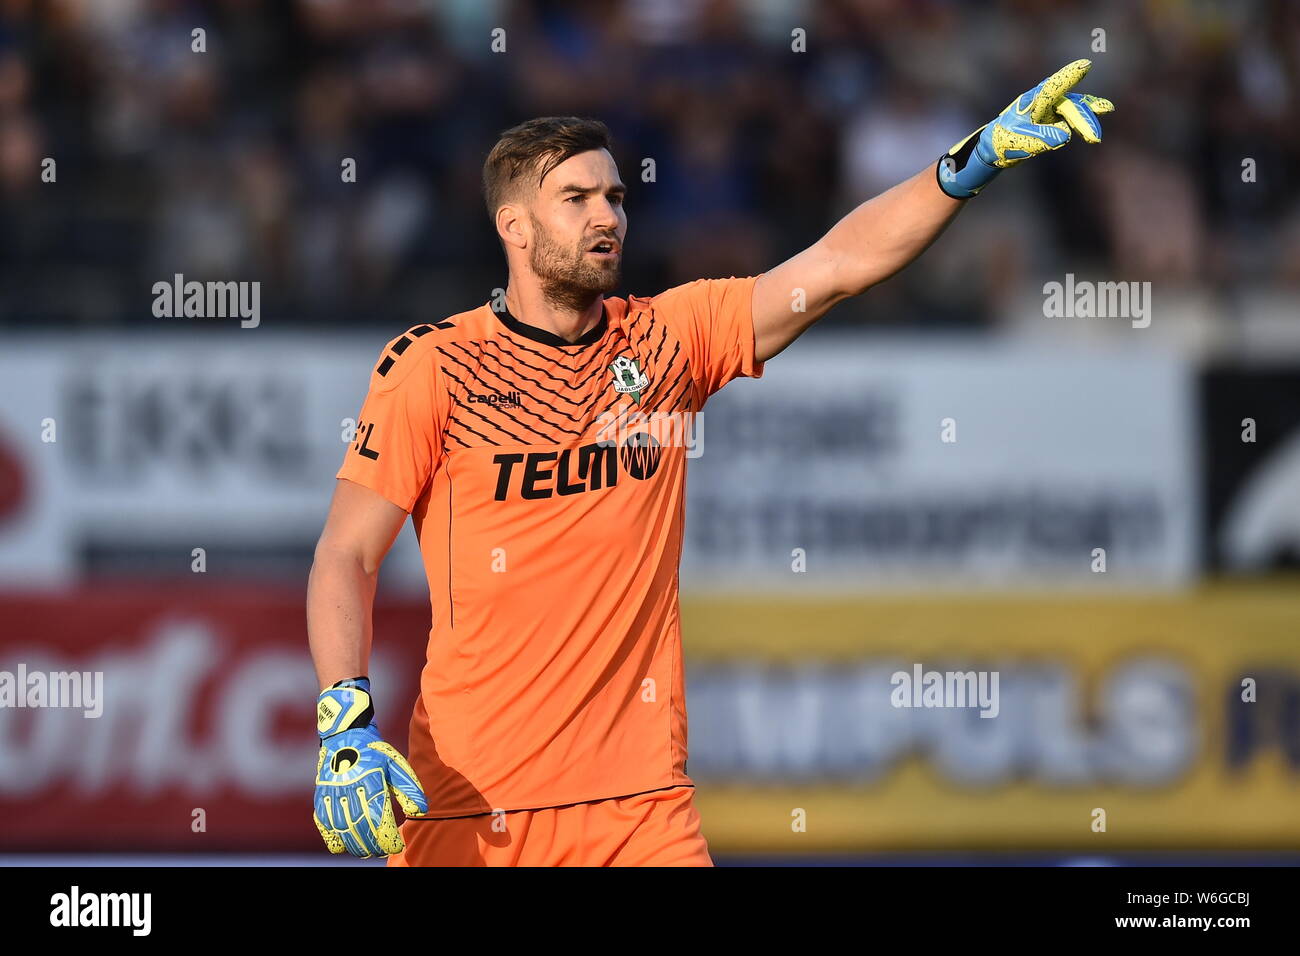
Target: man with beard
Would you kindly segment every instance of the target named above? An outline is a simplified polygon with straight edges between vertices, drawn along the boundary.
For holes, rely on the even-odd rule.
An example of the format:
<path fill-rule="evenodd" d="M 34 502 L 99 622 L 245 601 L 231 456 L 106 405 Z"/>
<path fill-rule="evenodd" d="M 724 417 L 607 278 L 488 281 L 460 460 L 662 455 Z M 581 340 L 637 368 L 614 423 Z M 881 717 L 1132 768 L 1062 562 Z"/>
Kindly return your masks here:
<path fill-rule="evenodd" d="M 310 641 L 320 683 L 316 823 L 331 851 L 390 856 L 389 865 L 711 865 L 686 768 L 686 719 L 678 599 L 688 427 L 709 396 L 737 376 L 752 377 L 834 304 L 883 280 L 915 258 L 998 170 L 1068 141 L 1072 129 L 1096 142 L 1106 101 L 1064 93 L 1088 68 L 1081 60 L 1040 84 L 926 170 L 852 211 L 812 247 L 759 277 L 698 280 L 651 297 L 614 298 L 627 226 L 622 183 L 602 123 L 571 117 L 534 119 L 505 132 L 484 163 L 484 194 L 510 269 L 503 300 L 408 330 L 385 346 L 374 371 L 313 565 L 307 598 Z M 410 727 L 410 763 L 380 737 L 372 715 L 366 669 L 377 570 L 409 512 L 419 541 L 433 609 L 426 664 Z M 390 790 L 408 817 L 399 831 L 388 800 Z"/>

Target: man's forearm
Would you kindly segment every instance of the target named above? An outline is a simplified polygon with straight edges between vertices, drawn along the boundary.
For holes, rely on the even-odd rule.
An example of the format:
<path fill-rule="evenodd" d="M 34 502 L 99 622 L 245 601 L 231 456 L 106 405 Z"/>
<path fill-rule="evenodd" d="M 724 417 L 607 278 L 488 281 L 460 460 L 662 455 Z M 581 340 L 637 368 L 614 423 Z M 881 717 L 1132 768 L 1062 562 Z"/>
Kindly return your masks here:
<path fill-rule="evenodd" d="M 379 566 L 368 571 L 361 557 L 347 550 L 318 547 L 309 577 L 307 603 L 309 641 L 321 690 L 315 705 L 317 731 L 321 744 L 316 765 L 313 819 L 330 853 L 350 852 L 361 859 L 400 853 L 406 848 L 390 802 L 394 799 L 408 818 L 427 813 L 430 806 L 413 766 L 379 733 L 367 670 L 371 640 L 372 612 Z"/>
<path fill-rule="evenodd" d="M 932 165 L 927 167 L 916 175 L 858 206 L 838 222 L 820 241 L 826 252 L 838 265 L 840 291 L 848 295 L 857 295 L 895 274 L 919 256 L 943 232 L 965 203 L 949 196 L 938 187 Z"/>
<path fill-rule="evenodd" d="M 307 595 L 307 619 L 309 642 L 319 684 L 322 690 L 341 680 L 366 675 L 372 636 L 372 613 L 378 573 L 367 573 L 356 556 L 342 552 L 318 550 L 310 572 Z"/>
<path fill-rule="evenodd" d="M 891 276 L 918 257 L 953 219 L 966 199 L 979 194 L 996 175 L 1030 158 L 1066 145 L 1075 131 L 1088 143 L 1101 142 L 1101 126 L 1097 116 L 1113 111 L 1115 105 L 1101 97 L 1073 92 L 1072 87 L 1087 73 L 1092 63 L 1082 59 L 1070 63 L 1011 102 L 995 119 L 959 141 L 932 166 L 854 209 L 813 245 L 759 277 L 754 287 L 752 311 L 756 358 L 764 361 L 778 354 L 838 302 L 861 293 Z"/>
<path fill-rule="evenodd" d="M 760 277 L 754 290 L 755 357 L 765 361 L 778 353 L 841 300 L 861 294 L 906 266 L 928 247 L 959 212 L 964 202 L 946 195 L 937 184 L 933 166 L 854 208 L 816 243 Z M 800 290 L 804 298 L 802 308 L 791 308 L 791 296 Z"/>

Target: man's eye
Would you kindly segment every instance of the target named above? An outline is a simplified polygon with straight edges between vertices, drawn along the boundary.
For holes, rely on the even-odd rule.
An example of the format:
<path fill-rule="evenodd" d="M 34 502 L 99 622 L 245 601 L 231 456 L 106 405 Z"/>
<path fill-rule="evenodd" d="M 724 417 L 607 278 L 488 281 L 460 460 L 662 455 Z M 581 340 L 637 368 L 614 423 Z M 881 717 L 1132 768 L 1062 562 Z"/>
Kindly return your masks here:
<path fill-rule="evenodd" d="M 575 195 L 568 198 L 566 202 L 582 201 L 585 197 L 581 195 Z"/>
<path fill-rule="evenodd" d="M 613 195 L 608 198 L 612 205 L 621 205 L 625 198 L 621 195 Z"/>

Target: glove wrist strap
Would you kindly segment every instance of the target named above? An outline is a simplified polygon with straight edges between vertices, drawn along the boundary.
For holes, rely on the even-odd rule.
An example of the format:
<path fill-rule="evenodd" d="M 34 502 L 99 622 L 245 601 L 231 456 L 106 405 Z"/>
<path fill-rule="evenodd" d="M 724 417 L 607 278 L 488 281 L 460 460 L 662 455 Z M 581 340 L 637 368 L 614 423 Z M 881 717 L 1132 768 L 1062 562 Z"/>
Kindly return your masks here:
<path fill-rule="evenodd" d="M 1002 170 L 984 161 L 980 156 L 977 148 L 983 126 L 952 147 L 936 164 L 936 179 L 940 189 L 946 194 L 957 199 L 967 199 L 976 195 Z"/>
<path fill-rule="evenodd" d="M 366 676 L 342 680 L 322 691 L 317 701 L 317 729 L 321 740 L 348 730 L 367 727 L 374 721 L 374 708 L 369 691 L 370 685 Z"/>

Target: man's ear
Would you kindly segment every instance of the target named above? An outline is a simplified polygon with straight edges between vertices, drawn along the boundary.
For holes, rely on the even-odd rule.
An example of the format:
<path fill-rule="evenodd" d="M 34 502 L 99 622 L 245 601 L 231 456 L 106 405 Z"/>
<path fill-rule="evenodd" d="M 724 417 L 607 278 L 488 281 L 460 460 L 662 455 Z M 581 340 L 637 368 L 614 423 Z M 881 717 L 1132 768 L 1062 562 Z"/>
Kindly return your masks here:
<path fill-rule="evenodd" d="M 521 249 L 526 248 L 528 243 L 531 239 L 529 224 L 522 208 L 514 204 L 504 204 L 498 210 L 496 216 L 496 223 L 498 235 L 503 243 Z"/>

